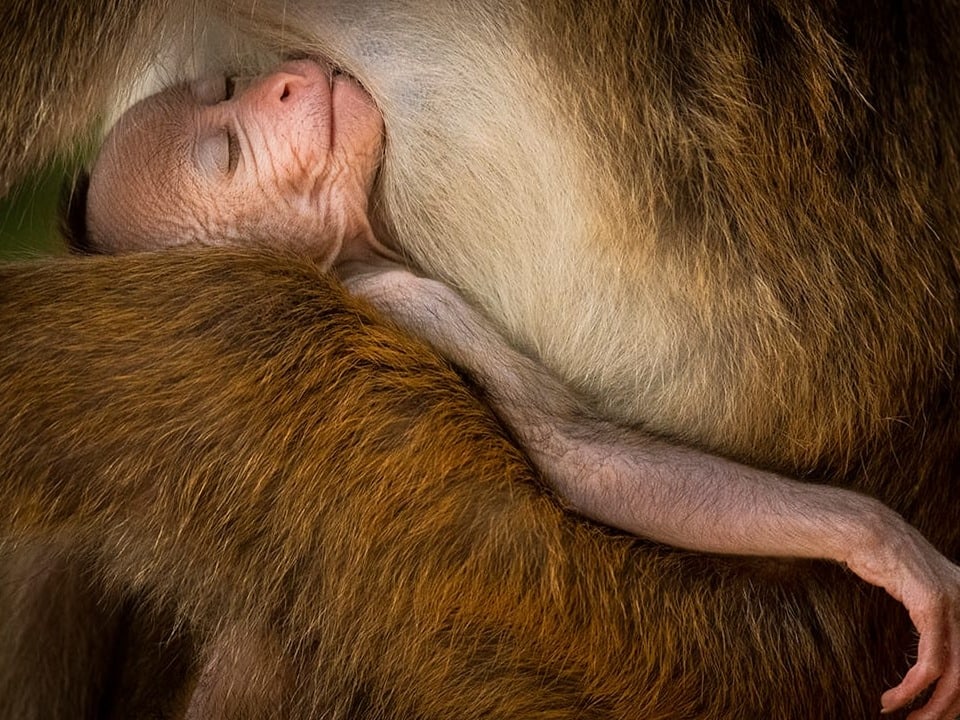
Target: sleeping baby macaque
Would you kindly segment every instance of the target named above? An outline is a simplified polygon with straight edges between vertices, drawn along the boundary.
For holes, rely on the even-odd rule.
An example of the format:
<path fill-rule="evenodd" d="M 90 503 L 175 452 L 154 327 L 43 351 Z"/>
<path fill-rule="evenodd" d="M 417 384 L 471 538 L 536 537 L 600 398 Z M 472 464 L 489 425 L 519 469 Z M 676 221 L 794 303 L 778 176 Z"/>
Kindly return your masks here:
<path fill-rule="evenodd" d="M 449 287 L 403 268 L 401 254 L 376 238 L 366 213 L 385 138 L 381 115 L 369 96 L 353 78 L 308 60 L 297 60 L 259 78 L 212 78 L 178 85 L 138 103 L 120 119 L 106 140 L 90 176 L 88 190 L 74 195 L 68 231 L 75 250 L 104 253 L 157 250 L 180 244 L 260 244 L 309 255 L 406 330 L 428 342 L 477 379 L 496 412 L 565 504 L 594 520 L 646 538 L 703 552 L 830 559 L 845 564 L 863 580 L 882 587 L 905 605 L 920 635 L 917 664 L 884 699 L 885 710 L 898 709 L 925 688 L 919 668 L 935 662 L 941 668 L 960 648 L 954 599 L 960 594 L 960 571 L 899 516 L 877 500 L 842 489 L 799 482 L 668 442 L 597 418 L 545 369 L 509 346 L 497 329 Z"/>

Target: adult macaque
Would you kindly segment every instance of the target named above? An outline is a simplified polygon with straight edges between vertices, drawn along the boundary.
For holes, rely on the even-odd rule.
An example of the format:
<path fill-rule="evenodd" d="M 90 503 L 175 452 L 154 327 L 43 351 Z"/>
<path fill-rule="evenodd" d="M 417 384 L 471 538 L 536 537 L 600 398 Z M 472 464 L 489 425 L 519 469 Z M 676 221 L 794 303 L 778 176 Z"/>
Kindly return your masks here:
<path fill-rule="evenodd" d="M 416 277 L 396 263 L 397 253 L 377 242 L 366 213 L 382 148 L 383 124 L 372 99 L 350 78 L 309 60 L 297 60 L 258 78 L 215 77 L 179 85 L 137 103 L 113 128 L 95 165 L 80 209 L 69 213 L 86 221 L 71 233 L 83 250 L 114 253 L 186 244 L 281 244 L 313 257 L 320 267 L 337 269 L 350 287 L 373 301 L 389 316 L 454 359 L 480 381 L 497 412 L 553 486 L 572 507 L 597 520 L 647 538 L 708 552 L 833 559 L 905 602 L 921 633 L 918 665 L 942 667 L 945 677 L 960 676 L 950 661 L 960 662 L 960 571 L 899 517 L 876 501 L 842 489 L 798 483 L 663 442 L 589 417 L 568 391 L 541 368 L 514 351 L 484 319 L 444 284 Z M 960 710 L 960 686 L 942 684 L 930 704 Z M 890 694 L 905 702 L 924 689 L 915 672 Z"/>
<path fill-rule="evenodd" d="M 201 648 L 192 666 L 203 675 L 196 689 L 188 679 L 165 690 L 188 708 L 219 697 L 221 717 L 632 718 L 788 716 L 873 716 L 880 685 L 870 647 L 896 638 L 888 621 L 863 615 L 872 596 L 849 590 L 842 570 L 830 564 L 766 567 L 735 558 L 701 556 L 603 533 L 563 512 L 534 485 L 531 469 L 454 372 L 427 349 L 380 322 L 312 264 L 284 257 L 207 249 L 0 267 L 0 419 L 0 525 L 13 536 L 73 538 L 72 551 L 106 579 L 107 597 L 137 588 L 140 608 L 174 606 Z M 107 691 L 101 702 L 120 718 L 127 698 Z M 35 689 L 43 673 L 24 681 Z"/>
<path fill-rule="evenodd" d="M 960 435 L 957 371 L 958 280 L 958 9 L 941 3 L 717 2 L 692 3 L 508 3 L 431 3 L 422 16 L 405 4 L 261 2 L 225 7 L 254 44 L 331 59 L 370 89 L 390 128 L 383 173 L 369 208 L 374 236 L 468 297 L 511 339 L 610 417 L 789 475 L 821 477 L 872 494 L 899 511 L 951 559 L 960 548 L 955 487 Z M 89 264 L 6 271 L 3 304 L 2 333 L 31 347 L 1 390 L 6 490 L 43 492 L 58 457 L 85 459 L 75 487 L 94 495 L 56 536 L 71 547 L 102 539 L 112 578 L 170 602 L 200 635 L 201 645 L 245 668 L 244 638 L 260 637 L 306 651 L 339 643 L 329 654 L 280 654 L 320 688 L 312 697 L 332 716 L 596 715 L 633 717 L 871 716 L 880 690 L 906 669 L 909 626 L 881 596 L 864 592 L 832 567 L 699 557 L 593 534 L 563 517 L 571 541 L 555 542 L 550 504 L 526 505 L 532 525 L 483 525 L 482 503 L 513 513 L 517 490 L 490 497 L 473 481 L 428 503 L 367 498 L 338 456 L 306 457 L 299 423 L 317 419 L 298 403 L 311 359 L 317 385 L 342 381 L 344 366 L 323 364 L 311 343 L 344 341 L 350 367 L 382 366 L 403 338 L 322 337 L 291 320 L 303 303 L 271 302 L 291 285 L 324 284 L 291 261 L 257 257 L 262 276 L 236 257 L 171 259 L 99 258 Z M 45 69 L 37 84 L 3 84 L 5 119 L 51 117 L 56 86 L 102 91 L 117 44 L 60 54 L 42 24 L 4 22 L 4 52 Z M 387 566 L 360 530 L 329 569 L 311 551 L 337 548 L 303 541 L 313 508 L 284 502 L 321 488 L 344 493 L 323 506 L 328 527 L 367 528 L 381 509 L 406 523 Z M 132 36 L 127 56 L 152 53 L 148 34 L 109 4 L 90 3 L 91 26 L 73 27 L 67 38 Z M 478 449 L 445 446 L 413 473 L 416 455 L 390 455 L 386 467 L 403 469 L 389 488 L 412 493 Z M 393 414 L 366 403 L 316 435 L 371 434 L 373 455 L 398 446 L 367 424 L 382 418 L 394 432 L 410 408 L 393 398 Z M 327 635 L 325 624 L 286 622 L 290 605 L 322 619 L 369 598 L 374 587 L 386 600 L 365 610 L 386 617 Z M 156 496 L 122 494 L 172 478 L 198 479 L 156 526 L 144 514 Z M 238 468 L 280 467 L 278 485 L 244 484 L 254 495 L 237 496 L 217 449 L 230 445 Z M 279 339 L 298 351 L 267 377 L 288 402 L 267 401 L 250 377 Z M 21 532 L 42 533 L 51 524 L 28 522 L 50 497 L 11 493 Z M 237 302 L 253 313 L 257 332 L 234 344 L 221 314 Z M 315 304 L 346 329 L 357 311 L 335 292 Z M 159 364 L 124 338 L 141 323 L 154 355 L 173 348 L 180 364 Z M 136 407 L 160 409 L 163 422 L 134 432 L 130 418 Z M 159 287 L 114 291 L 111 267 Z M 460 442 L 436 416 L 420 417 L 434 439 Z M 210 389 L 209 367 L 217 367 L 240 399 Z M 939 692 L 915 717 L 949 714 Z M 925 665 L 905 685 L 923 686 L 943 669 Z M 285 670 L 248 673 L 284 688 Z M 292 561 L 297 572 L 263 570 L 275 556 Z M 453 566 L 459 570 L 451 586 L 426 581 Z M 38 473 L 38 482 L 12 483 L 16 468 Z M 33 18 L 50 12 L 38 3 L 13 7 Z M 355 376 L 367 392 L 384 387 L 362 371 Z M 22 144 L 4 141 L 0 153 L 21 158 Z M 384 610 L 407 613 L 410 624 L 392 624 Z M 218 552 L 231 536 L 241 542 L 239 554 Z M 510 448 L 491 446 L 485 457 L 508 457 Z M 563 612 L 536 605 L 563 597 Z M 275 496 L 283 512 L 261 514 Z M 541 609 L 511 615 L 518 602 Z M 63 116 L 96 108 L 65 106 Z"/>

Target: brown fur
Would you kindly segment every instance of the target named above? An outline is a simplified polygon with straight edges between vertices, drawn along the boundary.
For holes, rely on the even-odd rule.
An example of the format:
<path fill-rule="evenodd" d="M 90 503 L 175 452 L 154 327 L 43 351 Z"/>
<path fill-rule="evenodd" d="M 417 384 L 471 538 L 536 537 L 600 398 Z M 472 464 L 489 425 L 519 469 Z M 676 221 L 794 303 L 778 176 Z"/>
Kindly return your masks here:
<path fill-rule="evenodd" d="M 8 266 L 0 270 L 0 418 L 0 520 L 11 535 L 70 537 L 117 590 L 139 589 L 160 606 L 173 605 L 207 648 L 234 647 L 237 671 L 217 674 L 242 694 L 283 672 L 259 637 L 272 639 L 297 681 L 283 711 L 294 717 L 761 717 L 860 717 L 868 715 L 889 672 L 879 648 L 900 643 L 876 609 L 895 613 L 881 593 L 867 592 L 836 566 L 815 563 L 775 564 L 699 556 L 609 534 L 565 514 L 541 491 L 529 467 L 460 378 L 424 347 L 390 330 L 327 278 L 289 258 L 210 252 Z M 248 642 L 264 653 L 268 666 L 251 673 Z M 235 717 L 262 717 L 263 705 Z"/>
<path fill-rule="evenodd" d="M 110 97 L 117 93 L 143 69 L 150 56 L 143 48 L 161 41 L 161 17 L 170 22 L 171 1 L 119 3 L 110 2 L 68 3 L 13 0 L 0 6 L 0 40 L 5 60 L 0 67 L 0 85 L 5 103 L 0 121 L 0 198 L 8 192 L 13 182 L 63 147 L 63 142 L 90 130 L 96 115 L 105 108 Z"/>
<path fill-rule="evenodd" d="M 910 627 L 895 604 L 827 564 L 711 559 L 610 535 L 565 516 L 534 486 L 532 472 L 461 380 L 425 349 L 384 327 L 308 267 L 284 258 L 209 253 L 201 256 L 122 258 L 4 269 L 0 275 L 0 500 L 12 536 L 47 542 L 75 557 L 97 559 L 85 578 L 112 580 L 107 609 L 150 598 L 134 623 L 172 633 L 171 659 L 204 678 L 157 683 L 156 703 L 179 709 L 182 696 L 257 718 L 284 699 L 290 714 L 342 717 L 869 717 L 906 663 Z M 420 117 L 397 96 L 375 59 L 356 57 L 350 67 L 381 101 L 391 135 L 378 209 L 380 224 L 422 267 L 465 291 L 523 345 L 610 414 L 748 461 L 861 489 L 891 503 L 952 558 L 960 551 L 955 484 L 960 444 L 957 373 L 960 98 L 956 73 L 960 23 L 952 3 L 632 2 L 609 1 L 584 12 L 566 2 L 515 4 L 501 24 L 467 25 L 452 47 L 463 63 L 507 38 L 537 73 L 523 86 L 488 52 L 504 98 L 549 108 L 528 166 L 504 156 L 526 106 L 503 105 L 488 137 L 455 130 L 469 109 L 443 102 L 480 88 L 473 66 L 411 56 L 452 70 L 457 80 L 426 87 Z M 118 45 L 57 47 L 40 24 L 0 47 L 57 68 L 54 82 L 9 58 L 5 133 L 42 128 L 47 140 L 0 143 L 0 179 L 7 182 L 96 111 Z M 72 17 L 75 38 L 138 36 L 125 12 L 93 1 Z M 290 50 L 325 50 L 346 63 L 350 42 L 302 33 L 291 1 L 290 26 L 270 29 L 271 40 Z M 99 697 L 98 684 L 115 676 L 108 654 L 105 669 L 74 660 L 64 694 Z M 265 0 L 235 15 L 261 33 L 279 8 Z M 40 681 L 0 684 L 57 707 Z M 15 11 L 43 19 L 48 3 L 17 4 Z M 65 646 L 76 628 L 52 628 Z"/>

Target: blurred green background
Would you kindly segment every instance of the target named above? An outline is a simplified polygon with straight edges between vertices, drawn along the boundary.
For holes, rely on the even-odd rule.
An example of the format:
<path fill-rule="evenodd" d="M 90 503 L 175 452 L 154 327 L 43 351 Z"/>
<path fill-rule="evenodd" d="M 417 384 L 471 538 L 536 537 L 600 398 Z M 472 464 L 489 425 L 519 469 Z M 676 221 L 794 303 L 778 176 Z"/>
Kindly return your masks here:
<path fill-rule="evenodd" d="M 58 231 L 57 211 L 62 184 L 67 178 L 72 177 L 72 165 L 69 169 L 63 161 L 49 166 L 13 189 L 8 196 L 0 200 L 0 259 L 23 259 L 52 254 L 62 254 L 66 252 Z"/>

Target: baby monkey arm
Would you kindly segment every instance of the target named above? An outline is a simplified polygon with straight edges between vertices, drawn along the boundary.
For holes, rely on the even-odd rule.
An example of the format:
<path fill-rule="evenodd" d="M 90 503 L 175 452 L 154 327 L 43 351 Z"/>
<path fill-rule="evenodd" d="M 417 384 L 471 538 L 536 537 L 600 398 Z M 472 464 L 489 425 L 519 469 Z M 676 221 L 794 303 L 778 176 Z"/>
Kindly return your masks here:
<path fill-rule="evenodd" d="M 592 416 L 553 374 L 512 348 L 496 329 L 451 288 L 400 268 L 360 269 L 347 267 L 340 270 L 348 287 L 374 304 L 404 328 L 428 342 L 480 382 L 498 415 L 510 428 L 547 481 L 572 508 L 597 521 L 646 538 L 697 551 L 746 555 L 821 558 L 843 563 L 863 580 L 881 587 L 905 606 L 920 635 L 918 660 L 899 685 L 882 696 L 885 712 L 902 707 L 932 682 L 939 681 L 932 699 L 911 718 L 938 717 L 958 703 L 960 670 L 960 571 L 897 513 L 873 498 L 840 488 L 799 482 L 694 449 L 676 446 L 636 429 L 624 428 Z"/>

